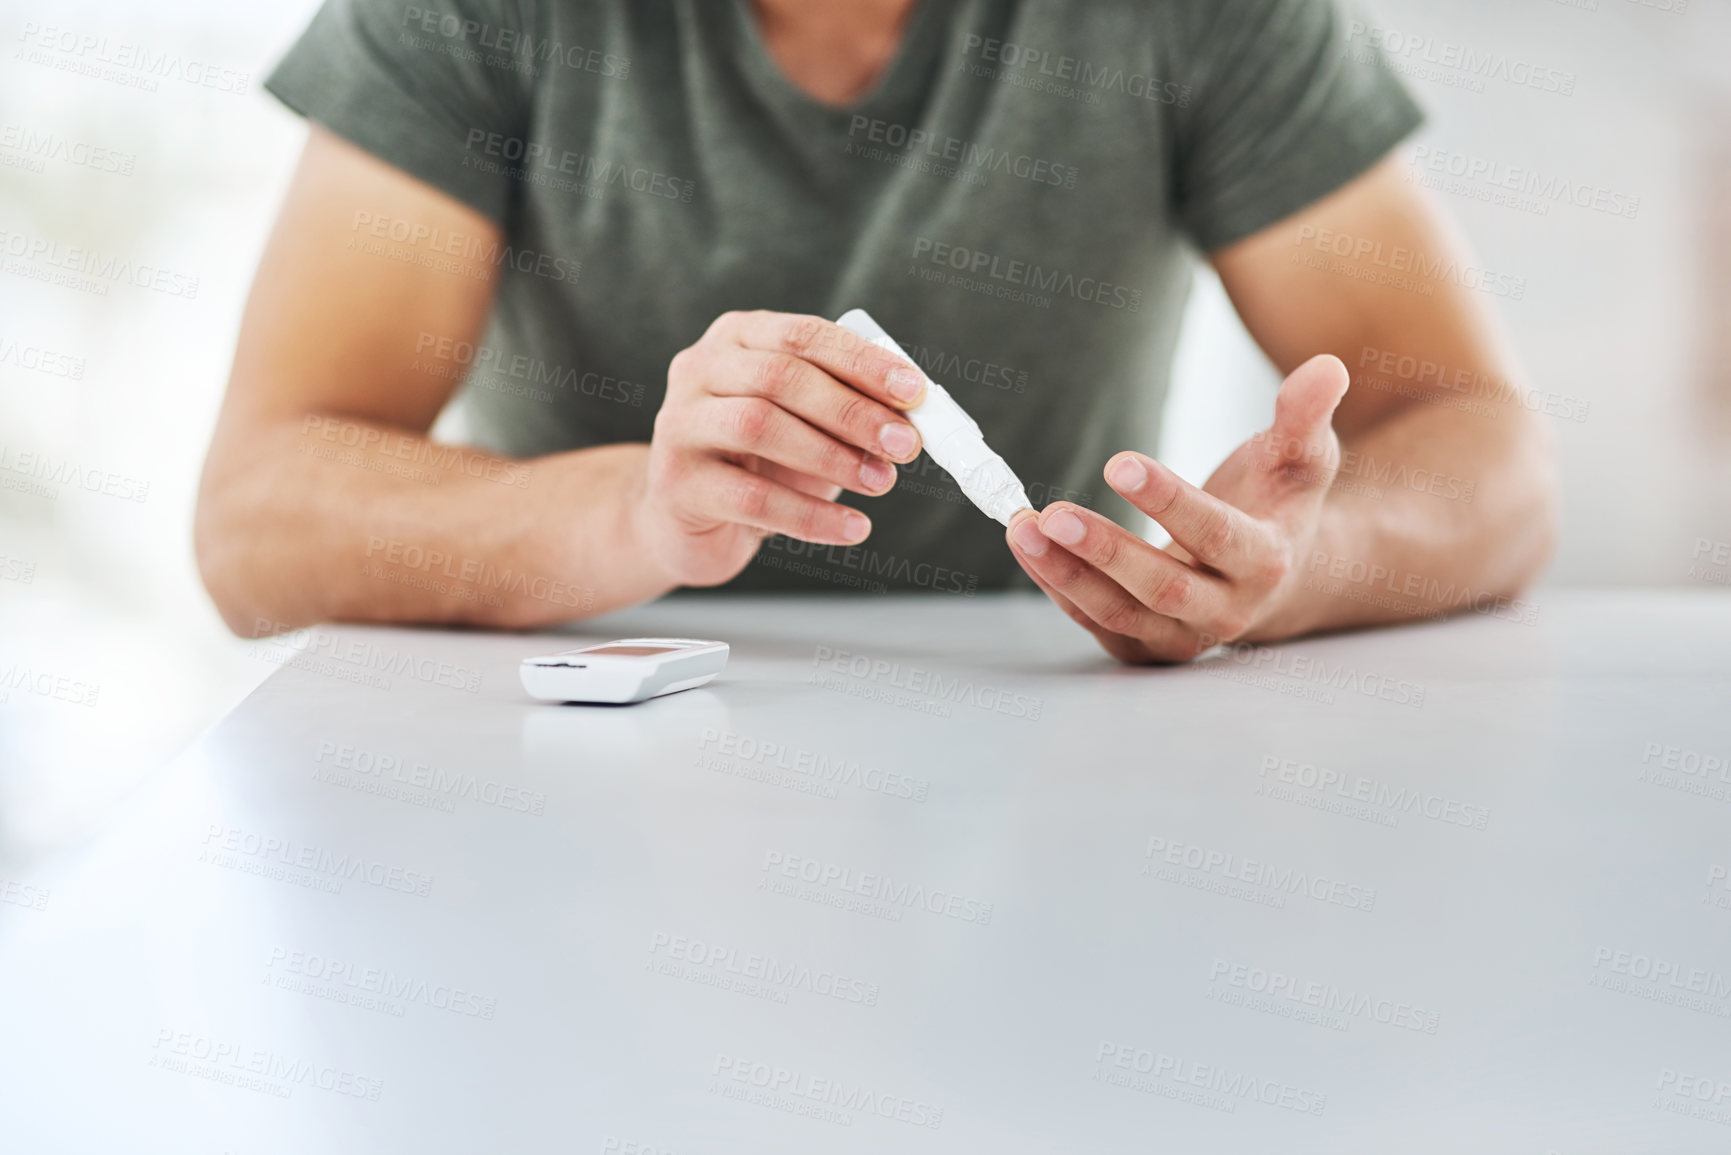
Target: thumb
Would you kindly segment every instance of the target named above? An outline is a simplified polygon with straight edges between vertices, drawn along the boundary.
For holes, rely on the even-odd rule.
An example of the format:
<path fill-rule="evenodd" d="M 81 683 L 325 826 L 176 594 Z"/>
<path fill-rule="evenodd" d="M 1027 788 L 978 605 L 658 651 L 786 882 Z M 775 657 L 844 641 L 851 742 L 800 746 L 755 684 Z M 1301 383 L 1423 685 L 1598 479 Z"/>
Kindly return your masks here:
<path fill-rule="evenodd" d="M 1340 359 L 1330 354 L 1318 354 L 1302 364 L 1285 379 L 1277 393 L 1273 431 L 1278 436 L 1310 440 L 1328 428 L 1335 410 L 1347 391 L 1350 381 L 1348 370 Z"/>
<path fill-rule="evenodd" d="M 1351 383 L 1347 367 L 1334 355 L 1320 354 L 1306 361 L 1285 378 L 1276 397 L 1274 422 L 1266 435 L 1269 455 L 1283 472 L 1331 478 L 1337 464 L 1338 444 L 1332 429 L 1332 416 Z"/>

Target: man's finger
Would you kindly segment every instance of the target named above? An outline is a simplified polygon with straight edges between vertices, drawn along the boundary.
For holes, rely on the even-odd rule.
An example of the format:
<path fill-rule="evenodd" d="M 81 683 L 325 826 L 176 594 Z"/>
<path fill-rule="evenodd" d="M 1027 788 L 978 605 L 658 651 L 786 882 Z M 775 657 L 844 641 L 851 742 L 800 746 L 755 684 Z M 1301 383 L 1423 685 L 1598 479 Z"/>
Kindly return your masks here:
<path fill-rule="evenodd" d="M 1188 483 L 1160 463 L 1139 453 L 1127 452 L 1115 456 L 1106 466 L 1105 478 L 1114 489 L 1168 531 L 1176 542 L 1201 564 L 1236 580 L 1255 576 L 1273 547 L 1267 528 L 1250 515 Z"/>
<path fill-rule="evenodd" d="M 1036 582 L 1050 594 L 1059 595 L 1091 622 L 1090 629 L 1135 639 L 1144 649 L 1157 656 L 1189 656 L 1196 651 L 1188 640 L 1196 638 L 1196 632 L 1182 623 L 1154 612 L 1105 574 L 1049 539 L 1042 546 L 1028 537 L 1030 527 L 1038 534 L 1038 524 L 1032 516 L 1023 516 L 1011 524 L 1009 536 L 1014 554 Z"/>
<path fill-rule="evenodd" d="M 761 460 L 749 468 L 761 475 L 824 501 L 833 501 L 842 491 L 842 487 L 772 461 Z"/>
<path fill-rule="evenodd" d="M 1030 560 L 1017 549 L 1012 549 L 1013 554 L 1028 575 L 1035 583 L 1065 615 L 1078 625 L 1101 638 L 1106 637 L 1106 632 L 1074 604 L 1071 600 L 1051 586 L 1032 566 Z"/>
<path fill-rule="evenodd" d="M 1043 534 L 1098 570 L 1157 614 L 1183 622 L 1195 630 L 1232 635 L 1241 629 L 1234 592 L 1228 582 L 1188 565 L 1096 513 L 1060 501 L 1038 514 Z"/>
<path fill-rule="evenodd" d="M 1350 386 L 1350 375 L 1344 364 L 1332 354 L 1319 354 L 1299 366 L 1283 382 L 1277 394 L 1273 430 L 1280 435 L 1307 440 L 1317 437 L 1329 428 L 1335 411 Z"/>
<path fill-rule="evenodd" d="M 787 353 L 732 347 L 718 353 L 705 374 L 709 391 L 722 396 L 760 396 L 839 439 L 888 460 L 906 462 L 916 459 L 921 447 L 918 432 L 902 413 L 848 386 L 810 362 Z"/>
<path fill-rule="evenodd" d="M 693 497 L 689 512 L 699 519 L 739 524 L 817 544 L 852 545 L 864 540 L 870 533 L 870 520 L 858 511 L 802 493 L 782 483 L 724 461 L 709 458 L 694 468 L 690 480 Z"/>
<path fill-rule="evenodd" d="M 1112 633 L 1102 628 L 1068 598 L 1049 584 L 1033 566 L 1030 557 L 1025 555 L 1016 537 L 1018 518 L 1032 518 L 1032 513 L 1019 513 L 1013 517 L 1007 531 L 1007 538 L 1012 547 L 1012 553 L 1027 575 L 1070 620 L 1091 634 L 1102 647 L 1115 658 L 1126 663 L 1140 663 L 1156 659 L 1139 640 Z"/>
<path fill-rule="evenodd" d="M 758 396 L 707 398 L 704 419 L 711 428 L 711 445 L 736 454 L 747 454 L 791 468 L 869 497 L 889 491 L 898 477 L 895 466 L 825 434 L 784 409 Z"/>
<path fill-rule="evenodd" d="M 879 401 L 902 410 L 922 402 L 925 389 L 924 376 L 909 363 L 835 323 L 816 316 L 759 311 L 725 314 L 718 322 L 737 343 L 758 350 L 790 355 L 822 368 L 842 382 Z"/>
<path fill-rule="evenodd" d="M 1338 443 L 1332 431 L 1332 417 L 1350 384 L 1350 375 L 1342 362 L 1330 354 L 1316 355 L 1293 371 L 1283 382 L 1276 397 L 1274 422 L 1268 431 L 1257 436 L 1265 442 L 1263 470 L 1274 476 L 1288 478 L 1312 489 L 1323 490 L 1331 484 L 1338 465 Z"/>

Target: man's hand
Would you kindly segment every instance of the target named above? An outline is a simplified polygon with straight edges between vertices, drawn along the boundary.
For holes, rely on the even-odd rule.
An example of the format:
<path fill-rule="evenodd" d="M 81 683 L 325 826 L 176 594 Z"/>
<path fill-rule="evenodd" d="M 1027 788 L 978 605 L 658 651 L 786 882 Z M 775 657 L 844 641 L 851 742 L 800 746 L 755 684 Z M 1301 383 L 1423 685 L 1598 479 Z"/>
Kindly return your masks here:
<path fill-rule="evenodd" d="M 1064 501 L 1013 518 L 1006 535 L 1021 566 L 1073 620 L 1093 633 L 1107 651 L 1122 661 L 1137 663 L 1185 661 L 1218 643 L 1280 631 L 1274 627 L 1298 578 L 1297 562 L 1317 534 L 1323 503 L 1340 462 L 1340 445 L 1330 421 L 1350 382 L 1345 365 L 1326 354 L 1305 362 L 1284 381 L 1276 399 L 1274 425 L 1235 450 L 1199 491 L 1154 460 L 1131 451 L 1114 456 L 1103 471 L 1107 484 L 1169 531 L 1174 544 L 1162 551 L 1098 514 Z"/>
<path fill-rule="evenodd" d="M 843 489 L 873 497 L 889 491 L 896 479 L 895 462 L 910 462 L 920 453 L 920 437 L 901 412 L 923 400 L 924 378 L 898 358 L 824 318 L 766 312 L 724 313 L 696 344 L 676 354 L 669 368 L 667 396 L 656 418 L 649 452 L 646 488 L 637 514 L 638 536 L 677 585 L 707 586 L 725 582 L 745 567 L 766 535 L 777 533 L 820 544 L 856 545 L 871 532 L 868 518 L 833 501 Z"/>

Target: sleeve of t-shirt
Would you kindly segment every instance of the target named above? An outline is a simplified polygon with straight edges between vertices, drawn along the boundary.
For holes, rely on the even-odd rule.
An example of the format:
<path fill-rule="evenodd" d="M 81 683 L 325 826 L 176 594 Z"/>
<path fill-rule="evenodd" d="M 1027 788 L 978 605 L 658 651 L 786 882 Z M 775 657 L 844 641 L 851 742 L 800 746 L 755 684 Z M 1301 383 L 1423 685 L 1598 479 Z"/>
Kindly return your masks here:
<path fill-rule="evenodd" d="M 267 89 L 289 107 L 403 171 L 468 204 L 503 227 L 513 200 L 513 182 L 504 164 L 485 164 L 487 134 L 523 139 L 528 82 L 509 52 L 490 51 L 487 44 L 511 44 L 522 30 L 523 14 L 512 0 L 326 0 L 311 23 L 264 83 Z"/>
<path fill-rule="evenodd" d="M 1365 33 L 1366 23 L 1331 0 L 1203 0 L 1187 6 L 1184 33 L 1176 39 L 1174 69 L 1189 80 L 1192 99 L 1175 111 L 1174 201 L 1179 223 L 1204 251 L 1214 251 L 1303 209 L 1367 171 L 1422 122 L 1423 114 Z"/>

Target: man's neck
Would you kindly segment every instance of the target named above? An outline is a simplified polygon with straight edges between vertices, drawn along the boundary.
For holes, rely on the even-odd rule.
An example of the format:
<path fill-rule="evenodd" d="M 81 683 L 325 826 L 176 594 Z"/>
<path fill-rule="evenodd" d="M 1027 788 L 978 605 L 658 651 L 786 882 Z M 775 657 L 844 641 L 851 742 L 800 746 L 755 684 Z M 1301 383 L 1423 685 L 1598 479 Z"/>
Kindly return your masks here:
<path fill-rule="evenodd" d="M 768 50 L 789 81 L 814 99 L 827 104 L 847 104 L 873 87 L 896 53 L 906 24 L 918 0 L 846 0 L 845 4 L 825 0 L 752 0 L 751 6 Z"/>

